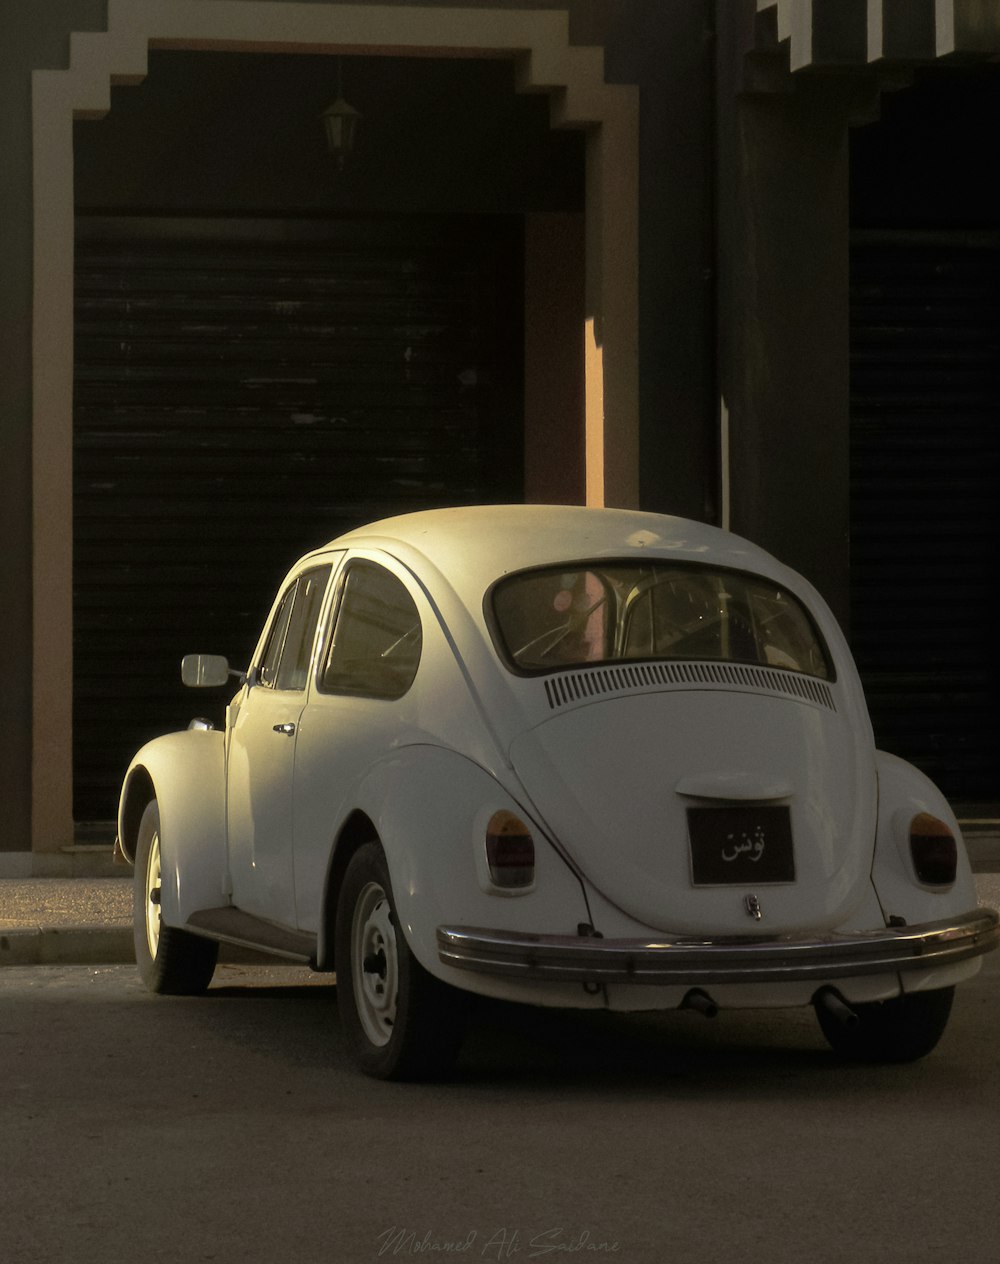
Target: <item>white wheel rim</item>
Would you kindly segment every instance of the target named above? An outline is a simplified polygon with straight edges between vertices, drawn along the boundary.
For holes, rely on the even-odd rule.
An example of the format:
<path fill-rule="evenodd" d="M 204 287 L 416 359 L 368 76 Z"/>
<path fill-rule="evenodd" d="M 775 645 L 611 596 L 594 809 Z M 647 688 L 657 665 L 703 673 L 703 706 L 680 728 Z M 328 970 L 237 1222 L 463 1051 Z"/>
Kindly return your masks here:
<path fill-rule="evenodd" d="M 160 847 L 158 833 L 154 833 L 151 840 L 146 872 L 145 893 L 145 920 L 147 944 L 150 956 L 155 959 L 158 947 L 161 925 L 160 901 L 161 891 L 161 868 Z"/>
<path fill-rule="evenodd" d="M 367 1037 L 375 1046 L 385 1046 L 391 1038 L 395 1022 L 398 987 L 398 962 L 395 931 L 388 899 L 382 886 L 373 882 L 364 887 L 355 903 L 351 934 L 351 964 L 354 993 L 359 1020 Z"/>

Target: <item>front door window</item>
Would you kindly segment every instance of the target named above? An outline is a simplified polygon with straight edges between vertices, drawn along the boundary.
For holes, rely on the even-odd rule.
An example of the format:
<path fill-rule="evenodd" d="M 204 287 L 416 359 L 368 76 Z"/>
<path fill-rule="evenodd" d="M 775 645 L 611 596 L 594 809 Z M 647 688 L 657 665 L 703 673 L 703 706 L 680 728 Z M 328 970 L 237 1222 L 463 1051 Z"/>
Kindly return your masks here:
<path fill-rule="evenodd" d="M 251 666 L 250 686 L 240 705 L 230 738 L 228 789 L 230 868 L 233 886 L 233 903 L 246 911 L 292 926 L 296 924 L 292 864 L 292 825 L 293 777 L 297 730 L 306 699 L 310 665 L 323 602 L 332 567 L 324 564 L 303 573 L 286 590 L 274 615 L 258 662 Z"/>

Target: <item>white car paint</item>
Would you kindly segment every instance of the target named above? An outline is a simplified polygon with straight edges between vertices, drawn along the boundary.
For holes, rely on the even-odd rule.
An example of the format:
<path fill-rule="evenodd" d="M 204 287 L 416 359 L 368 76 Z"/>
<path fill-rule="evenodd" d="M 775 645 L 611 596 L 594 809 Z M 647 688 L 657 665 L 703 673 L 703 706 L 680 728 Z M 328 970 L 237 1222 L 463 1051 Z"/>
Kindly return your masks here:
<path fill-rule="evenodd" d="M 296 563 L 279 592 L 306 569 L 327 561 L 334 567 L 305 693 L 262 698 L 252 676 L 231 701 L 225 733 L 187 732 L 158 739 L 140 750 L 126 774 L 118 833 L 125 854 L 134 855 L 137 802 L 152 784 L 161 808 L 164 920 L 182 927 L 198 911 L 230 904 L 267 921 L 316 936 L 318 963 L 330 968 L 329 915 L 335 891 L 337 842 L 357 811 L 374 823 L 386 855 L 407 940 L 423 967 L 447 982 L 476 992 L 545 1004 L 642 1008 L 680 1004 L 687 987 L 622 983 L 592 986 L 454 967 L 438 949 L 441 926 L 480 927 L 513 935 L 572 936 L 591 923 L 606 940 L 883 932 L 890 915 L 925 924 L 966 914 L 976 906 L 963 848 L 956 882 L 945 889 L 920 887 L 898 836 L 915 812 L 927 811 L 958 828 L 940 792 L 910 766 L 875 752 L 861 686 L 843 636 L 825 603 L 808 583 L 747 541 L 699 523 L 628 511 L 532 506 L 438 510 L 392 519 L 350 533 Z M 803 602 L 828 648 L 836 672 L 821 690 L 796 673 L 774 670 L 668 680 L 620 672 L 589 694 L 578 683 L 599 669 L 579 668 L 528 676 L 509 671 L 495 650 L 484 601 L 492 584 L 515 570 L 599 559 L 699 561 L 768 578 Z M 342 558 L 375 560 L 403 582 L 421 615 L 424 648 L 416 681 L 404 697 L 392 701 L 319 693 L 315 679 Z M 796 850 L 796 881 L 758 891 L 761 921 L 750 920 L 745 889 L 691 885 L 684 810 L 693 803 L 742 802 L 749 798 L 789 804 Z M 536 841 L 537 869 L 533 887 L 516 895 L 495 889 L 485 874 L 484 823 L 497 807 L 510 807 L 528 822 Z M 903 977 L 895 970 L 828 980 L 856 1003 L 967 977 L 980 963 L 975 958 Z M 732 1005 L 808 1004 L 816 982 L 720 982 L 717 995 Z"/>

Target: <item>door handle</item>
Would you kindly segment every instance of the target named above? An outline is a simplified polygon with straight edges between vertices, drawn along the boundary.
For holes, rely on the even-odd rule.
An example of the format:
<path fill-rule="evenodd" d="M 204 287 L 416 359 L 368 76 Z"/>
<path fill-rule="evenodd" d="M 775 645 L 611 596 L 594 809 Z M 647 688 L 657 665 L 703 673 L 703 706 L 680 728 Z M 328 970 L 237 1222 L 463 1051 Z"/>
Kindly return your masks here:
<path fill-rule="evenodd" d="M 295 734 L 296 730 L 296 724 L 289 722 L 284 723 L 273 725 L 273 731 L 282 735 L 291 736 Z"/>

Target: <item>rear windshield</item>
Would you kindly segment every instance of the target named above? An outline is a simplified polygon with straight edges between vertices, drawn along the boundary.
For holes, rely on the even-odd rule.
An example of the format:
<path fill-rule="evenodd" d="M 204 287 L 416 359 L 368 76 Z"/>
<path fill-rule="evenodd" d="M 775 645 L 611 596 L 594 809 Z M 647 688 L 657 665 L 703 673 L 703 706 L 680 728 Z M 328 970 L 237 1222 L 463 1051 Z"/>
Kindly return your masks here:
<path fill-rule="evenodd" d="M 798 600 L 779 586 L 759 576 L 693 564 L 658 563 L 642 565 L 614 562 L 581 564 L 574 568 L 548 568 L 517 573 L 495 584 L 488 599 L 494 636 L 501 654 L 516 671 L 541 672 L 588 664 L 657 659 L 727 661 L 765 665 L 831 680 L 833 674 L 829 656 L 812 621 Z"/>

